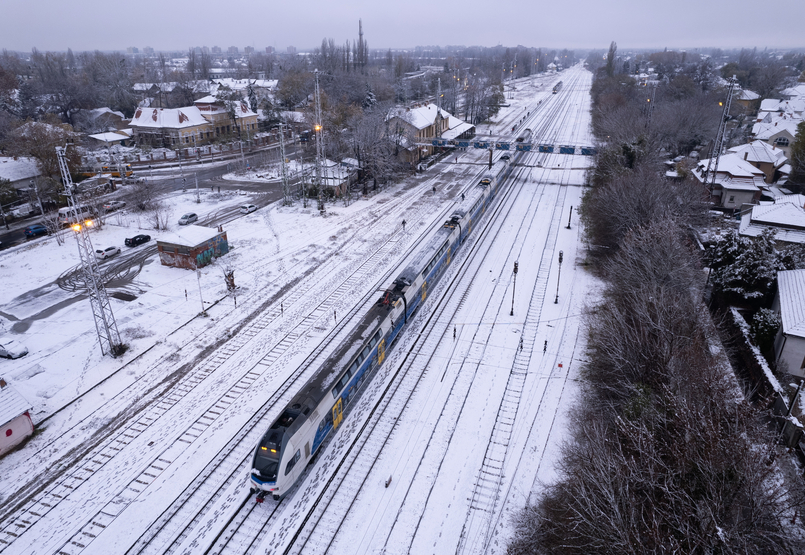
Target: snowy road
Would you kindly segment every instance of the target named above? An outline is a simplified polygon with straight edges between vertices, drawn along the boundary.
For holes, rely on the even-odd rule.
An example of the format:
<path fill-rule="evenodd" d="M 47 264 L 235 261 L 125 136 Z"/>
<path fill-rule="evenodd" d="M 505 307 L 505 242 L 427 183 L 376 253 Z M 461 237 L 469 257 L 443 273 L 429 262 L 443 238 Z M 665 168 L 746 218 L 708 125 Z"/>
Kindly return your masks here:
<path fill-rule="evenodd" d="M 530 153 L 516 170 L 483 234 L 476 234 L 425 305 L 343 426 L 297 489 L 281 503 L 247 501 L 246 466 L 254 444 L 287 399 L 330 351 L 422 238 L 445 217 L 464 186 L 476 182 L 487 153 L 460 153 L 460 163 L 438 164 L 423 177 L 347 207 L 333 206 L 325 219 L 300 209 L 265 208 L 228 233 L 245 238 L 232 257 L 244 290 L 235 308 L 226 300 L 209 309 L 212 318 L 154 323 L 156 331 L 187 347 L 173 352 L 167 342 L 155 342 L 127 372 L 119 372 L 50 420 L 46 429 L 22 450 L 3 459 L 2 512 L 0 516 L 0 553 L 330 552 L 393 553 L 503 552 L 510 517 L 553 472 L 552 465 L 564 428 L 564 410 L 575 392 L 575 357 L 580 356 L 579 320 L 591 280 L 578 265 L 579 227 L 575 212 L 566 230 L 570 206 L 578 207 L 586 158 Z M 549 94 L 556 77 L 522 81 L 515 100 L 495 127 L 510 131 L 531 110 L 530 126 L 546 141 L 589 145 L 589 73 L 576 68 L 563 72 L 563 94 Z M 121 305 L 121 315 L 148 326 L 148 314 L 130 313 Z M 565 256 L 560 280 L 557 255 L 560 248 Z M 516 289 L 511 269 L 519 261 Z"/>

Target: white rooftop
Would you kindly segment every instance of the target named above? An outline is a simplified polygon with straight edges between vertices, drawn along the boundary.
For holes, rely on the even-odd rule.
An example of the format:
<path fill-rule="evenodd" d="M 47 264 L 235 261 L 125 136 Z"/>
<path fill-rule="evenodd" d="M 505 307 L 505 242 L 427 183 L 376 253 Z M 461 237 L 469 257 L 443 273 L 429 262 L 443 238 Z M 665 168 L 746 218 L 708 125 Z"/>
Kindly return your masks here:
<path fill-rule="evenodd" d="M 427 105 L 413 108 L 405 108 L 399 107 L 392 110 L 388 117 L 397 117 L 404 120 L 409 123 L 417 129 L 423 129 L 431 125 L 435 122 L 437 114 L 439 110 L 436 105 L 431 103 Z M 443 118 L 448 118 L 452 116 L 447 112 L 441 109 L 441 114 Z"/>
<path fill-rule="evenodd" d="M 791 270 L 778 272 L 778 290 L 783 331 L 788 334 L 805 338 L 805 270 Z"/>
<path fill-rule="evenodd" d="M 20 158 L 16 159 L 9 157 L 0 157 L 0 178 L 9 180 L 13 182 L 24 179 L 29 179 L 37 176 L 40 174 L 35 158 Z"/>
<path fill-rule="evenodd" d="M 758 237 L 764 230 L 769 229 L 776 231 L 775 240 L 790 243 L 805 244 L 805 209 L 792 202 L 784 202 L 780 199 L 776 199 L 774 204 L 768 204 L 753 206 L 751 210 L 746 212 L 742 215 L 738 233 L 743 236 Z"/>
<path fill-rule="evenodd" d="M 32 408 L 32 405 L 25 400 L 12 386 L 7 384 L 5 387 L 0 388 L 0 426 L 6 424 Z"/>
<path fill-rule="evenodd" d="M 731 148 L 728 151 L 736 154 L 745 161 L 763 163 L 770 163 L 776 166 L 780 165 L 785 162 L 786 158 L 783 151 L 763 141 L 756 140 L 750 143 Z"/>
<path fill-rule="evenodd" d="M 157 238 L 157 243 L 167 243 L 192 247 L 199 245 L 219 235 L 219 233 L 216 228 L 212 228 L 196 225 L 181 226 L 177 231 L 164 234 Z"/>
<path fill-rule="evenodd" d="M 190 107 L 176 108 L 172 109 L 166 108 L 138 108 L 135 113 L 130 124 L 134 127 L 165 128 L 180 128 L 193 127 L 199 125 L 209 124 L 196 106 L 188 106 Z"/>

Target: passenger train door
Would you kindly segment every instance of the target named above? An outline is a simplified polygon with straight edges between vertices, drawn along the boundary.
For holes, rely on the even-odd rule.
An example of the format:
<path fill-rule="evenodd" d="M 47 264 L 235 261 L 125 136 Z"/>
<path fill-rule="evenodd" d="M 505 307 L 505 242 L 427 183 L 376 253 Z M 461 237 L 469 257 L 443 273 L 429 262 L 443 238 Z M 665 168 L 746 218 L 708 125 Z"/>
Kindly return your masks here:
<path fill-rule="evenodd" d="M 334 429 L 337 429 L 343 419 L 343 409 L 342 400 L 340 396 L 336 403 L 332 408 L 333 424 Z"/>
<path fill-rule="evenodd" d="M 379 366 L 384 361 L 385 355 L 385 337 L 379 341 L 377 348 L 377 362 Z"/>
<path fill-rule="evenodd" d="M 421 288 L 421 301 L 425 301 L 425 300 L 427 296 L 427 283 L 428 282 L 424 281 Z"/>

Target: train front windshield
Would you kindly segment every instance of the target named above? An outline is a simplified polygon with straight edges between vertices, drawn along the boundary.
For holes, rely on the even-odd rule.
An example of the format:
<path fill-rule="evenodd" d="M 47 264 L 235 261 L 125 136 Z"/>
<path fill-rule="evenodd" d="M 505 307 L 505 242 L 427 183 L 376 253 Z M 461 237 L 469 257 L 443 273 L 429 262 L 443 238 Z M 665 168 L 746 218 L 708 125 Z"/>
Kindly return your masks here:
<path fill-rule="evenodd" d="M 257 449 L 255 454 L 253 466 L 254 470 L 258 471 L 261 479 L 268 481 L 275 481 L 277 477 L 280 457 L 280 451 L 282 436 L 282 431 L 270 430 L 263 439 Z"/>

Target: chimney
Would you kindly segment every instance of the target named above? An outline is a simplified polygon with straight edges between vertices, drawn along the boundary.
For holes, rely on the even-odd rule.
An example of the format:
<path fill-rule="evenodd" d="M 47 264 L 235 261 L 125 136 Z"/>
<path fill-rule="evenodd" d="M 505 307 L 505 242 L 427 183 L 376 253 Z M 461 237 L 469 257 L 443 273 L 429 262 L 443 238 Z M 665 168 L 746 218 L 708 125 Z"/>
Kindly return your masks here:
<path fill-rule="evenodd" d="M 0 376 L 0 389 L 2 389 L 6 387 L 7 385 L 6 381 L 2 378 Z"/>
<path fill-rule="evenodd" d="M 747 160 L 748 154 L 748 152 L 745 152 L 744 155 L 744 160 Z"/>

